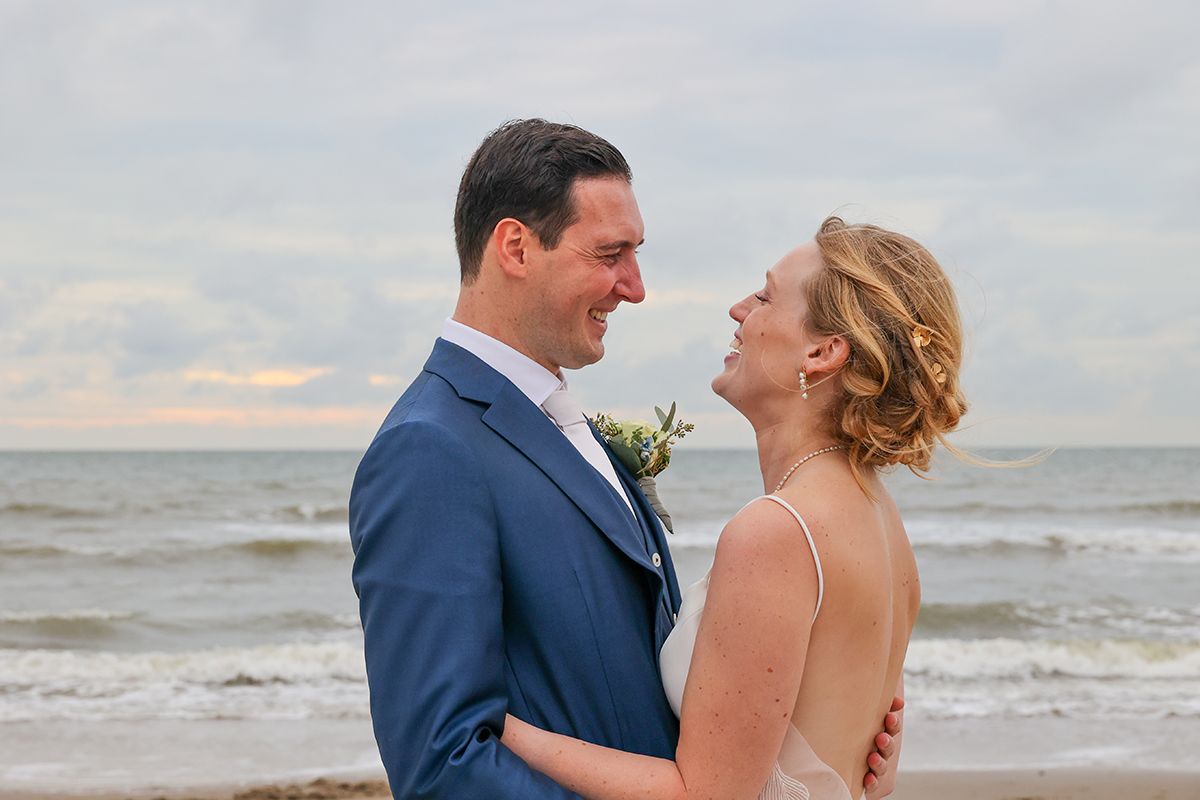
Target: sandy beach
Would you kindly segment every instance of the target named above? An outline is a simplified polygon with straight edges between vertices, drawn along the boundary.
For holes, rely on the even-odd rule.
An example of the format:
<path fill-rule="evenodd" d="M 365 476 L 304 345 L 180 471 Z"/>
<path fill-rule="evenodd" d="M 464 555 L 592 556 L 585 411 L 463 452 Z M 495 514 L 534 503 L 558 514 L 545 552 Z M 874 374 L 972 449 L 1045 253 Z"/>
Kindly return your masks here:
<path fill-rule="evenodd" d="M 1200 772 L 1129 771 L 1107 772 L 1092 770 L 1057 770 L 965 771 L 916 771 L 902 775 L 893 800 L 1085 800 L 1196 800 Z M 188 800 L 388 800 L 391 796 L 385 781 L 380 779 L 348 780 L 319 779 L 306 783 L 282 783 L 248 787 L 212 787 L 201 790 L 165 791 L 158 789 L 127 793 L 99 793 L 47 794 L 0 791 L 0 800 Z"/>
<path fill-rule="evenodd" d="M 147 721 L 123 724 L 72 723 L 10 724 L 2 729 L 8 749 L 0 751 L 0 767 L 8 777 L 0 788 L 0 800 L 356 800 L 382 800 L 390 796 L 366 720 L 210 721 Z M 1172 718 L 1113 726 L 1081 725 L 1075 720 L 930 721 L 914 713 L 906 722 L 906 736 L 895 800 L 1195 800 L 1200 797 L 1200 770 L 1180 771 L 1176 765 L 1191 766 L 1196 727 L 1192 719 Z"/>

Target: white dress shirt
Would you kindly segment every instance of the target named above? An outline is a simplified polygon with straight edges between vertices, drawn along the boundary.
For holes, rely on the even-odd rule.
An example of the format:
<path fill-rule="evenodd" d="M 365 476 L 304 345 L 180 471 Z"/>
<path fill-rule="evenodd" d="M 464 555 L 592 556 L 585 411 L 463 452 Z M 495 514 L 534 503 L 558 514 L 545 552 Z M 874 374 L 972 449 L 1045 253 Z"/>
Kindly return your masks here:
<path fill-rule="evenodd" d="M 566 381 L 550 372 L 535 361 L 499 340 L 448 317 L 443 326 L 441 338 L 467 350 L 513 383 L 531 402 L 545 413 L 542 407 L 551 394 L 561 388 L 566 389 Z M 632 506 L 603 447 L 597 441 L 595 449 L 563 433 L 565 437 L 587 462 L 601 474 L 616 491 L 633 515 Z"/>

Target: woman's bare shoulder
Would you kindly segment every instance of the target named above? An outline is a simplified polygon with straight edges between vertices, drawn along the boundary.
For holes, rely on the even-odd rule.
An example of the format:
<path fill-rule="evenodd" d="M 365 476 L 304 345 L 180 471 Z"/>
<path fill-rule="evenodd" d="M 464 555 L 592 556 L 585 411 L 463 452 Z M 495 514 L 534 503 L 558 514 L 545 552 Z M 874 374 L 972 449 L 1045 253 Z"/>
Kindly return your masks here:
<path fill-rule="evenodd" d="M 848 561 L 861 566 L 868 553 L 887 548 L 890 527 L 899 522 L 891 496 L 877 479 L 870 484 L 871 495 L 866 494 L 848 469 L 836 464 L 822 470 L 815 470 L 790 484 L 779 494 L 792 505 L 805 521 L 823 562 L 830 565 Z"/>

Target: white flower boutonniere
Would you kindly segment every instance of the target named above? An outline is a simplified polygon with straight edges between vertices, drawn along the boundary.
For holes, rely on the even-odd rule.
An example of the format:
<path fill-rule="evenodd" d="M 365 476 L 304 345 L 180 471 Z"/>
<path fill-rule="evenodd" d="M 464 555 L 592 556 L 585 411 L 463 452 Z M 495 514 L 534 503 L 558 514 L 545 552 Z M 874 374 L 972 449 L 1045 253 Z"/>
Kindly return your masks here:
<path fill-rule="evenodd" d="M 671 445 L 683 438 L 695 428 L 693 424 L 675 421 L 676 405 L 673 401 L 669 413 L 656 406 L 655 411 L 659 421 L 657 426 L 643 420 L 617 421 L 605 413 L 597 413 L 592 421 L 618 457 L 638 481 L 651 505 L 659 516 L 667 530 L 673 533 L 671 518 L 658 496 L 655 477 L 670 465 Z"/>

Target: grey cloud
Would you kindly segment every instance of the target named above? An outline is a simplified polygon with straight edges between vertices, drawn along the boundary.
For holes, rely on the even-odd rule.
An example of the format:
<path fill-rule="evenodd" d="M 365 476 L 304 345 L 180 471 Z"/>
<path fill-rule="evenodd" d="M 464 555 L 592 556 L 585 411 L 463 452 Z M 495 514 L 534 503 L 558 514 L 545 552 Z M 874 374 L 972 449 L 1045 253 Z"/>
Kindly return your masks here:
<path fill-rule="evenodd" d="M 405 387 L 407 382 L 395 385 L 373 386 L 369 383 L 369 372 L 354 368 L 339 368 L 330 373 L 314 379 L 300 386 L 278 389 L 273 392 L 274 399 L 283 404 L 306 406 L 338 406 L 375 405 L 385 408 L 398 397 Z M 412 378 L 419 372 L 419 366 L 411 371 Z"/>
<path fill-rule="evenodd" d="M 461 166 L 485 132 L 507 117 L 536 114 L 577 122 L 611 138 L 630 158 L 649 237 L 641 258 L 651 290 L 701 289 L 716 301 L 620 311 L 605 360 L 572 379 L 599 406 L 678 401 L 701 414 L 725 410 L 708 389 L 731 328 L 724 309 L 832 210 L 909 231 L 941 257 L 958 285 L 972 342 L 966 377 L 979 406 L 1067 416 L 1081 407 L 1119 419 L 1119 399 L 1097 369 L 1108 334 L 1163 348 L 1200 302 L 1192 234 L 1200 205 L 1192 134 L 1200 120 L 1191 88 L 1200 59 L 1186 36 L 1198 13 L 1180 2 L 1156 6 L 1156 13 L 1114 18 L 1110 4 L 965 4 L 925 0 L 908 6 L 763 6 L 741 14 L 717 3 L 615 4 L 606 14 L 540 1 L 527 7 L 528 32 L 544 45 L 535 51 L 491 34 L 501 7 L 303 4 L 7 3 L 0 7 L 0 101 L 24 114 L 0 120 L 0 144 L 8 154 L 0 210 L 22 248 L 0 254 L 0 351 L 51 400 L 63 387 L 85 385 L 120 402 L 152 390 L 160 401 L 297 404 L 384 402 L 402 386 L 370 387 L 369 374 L 415 375 L 452 300 L 405 300 L 385 290 L 394 281 L 454 284 L 450 215 Z M 164 306 L 119 302 L 69 314 L 52 303 L 54 288 L 95 279 L 187 287 Z M 291 389 L 170 382 L 166 372 L 193 364 L 240 374 L 269 367 L 331 367 L 335 372 Z M 1151 409 L 1176 409 L 1196 383 L 1182 368 L 1156 372 L 1140 387 Z M 1162 363 L 1192 364 L 1197 346 L 1184 344 Z"/>
<path fill-rule="evenodd" d="M 142 303 L 127 310 L 119 339 L 122 352 L 115 360 L 114 371 L 117 378 L 127 378 L 166 369 L 178 369 L 189 364 L 209 346 L 210 342 L 204 332 L 168 309 L 152 303 Z"/>
<path fill-rule="evenodd" d="M 34 400 L 47 395 L 51 387 L 50 381 L 42 377 L 37 377 L 17 384 L 7 394 L 9 399 L 15 402 Z"/>
<path fill-rule="evenodd" d="M 1170 90 L 1180 74 L 1197 60 L 1189 44 L 1200 15 L 1192 3 L 1163 3 L 1150 14 L 1130 14 L 1126 4 L 1053 4 L 1027 21 L 1032 23 L 1022 35 L 1014 36 L 1001 65 L 997 90 L 1002 103 L 1024 129 L 1036 132 L 1039 138 L 1074 144 L 1094 138 L 1096 131 L 1142 109 L 1153 94 Z"/>

